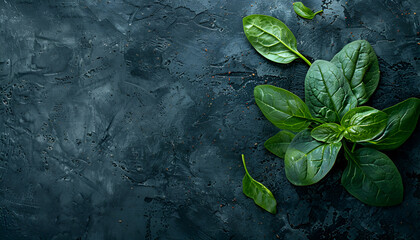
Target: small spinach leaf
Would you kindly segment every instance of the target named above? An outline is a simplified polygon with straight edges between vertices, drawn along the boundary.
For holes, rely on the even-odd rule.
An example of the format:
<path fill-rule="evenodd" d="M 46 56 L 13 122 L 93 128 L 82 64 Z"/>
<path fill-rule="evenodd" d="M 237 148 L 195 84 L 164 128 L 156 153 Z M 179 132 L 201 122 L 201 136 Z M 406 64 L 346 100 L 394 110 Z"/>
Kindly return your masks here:
<path fill-rule="evenodd" d="M 343 72 L 345 79 L 350 83 L 351 89 L 357 98 L 359 106 L 366 103 L 375 90 L 379 82 L 379 78 L 380 74 L 377 56 L 369 43 L 364 40 L 359 40 L 348 44 L 338 53 L 334 57 L 331 61 L 334 64 Z"/>
<path fill-rule="evenodd" d="M 402 202 L 403 198 L 403 188 L 401 176 L 391 159 L 384 154 L 374 149 L 368 148 L 362 148 L 352 153 L 347 149 L 345 155 L 348 161 L 348 165 L 344 171 L 342 177 L 341 182 L 345 189 L 352 195 L 361 201 L 369 205 L 376 206 L 389 206 L 396 205 Z"/>
<path fill-rule="evenodd" d="M 320 141 L 330 143 L 335 143 L 341 141 L 345 129 L 341 126 L 335 123 L 326 123 L 314 128 L 311 132 L 311 136 L 318 141 Z"/>
<path fill-rule="evenodd" d="M 323 12 L 323 10 L 321 10 L 315 13 L 310 9 L 305 6 L 302 2 L 295 2 L 294 4 L 293 2 L 293 7 L 296 14 L 303 18 L 309 19 L 313 19 L 315 16 L 315 15 Z"/>
<path fill-rule="evenodd" d="M 353 142 L 365 142 L 369 140 L 373 139 L 383 132 L 386 126 L 388 118 L 387 114 L 383 112 L 367 106 L 361 106 L 363 107 L 358 107 L 351 110 L 345 114 L 341 121 L 341 125 L 345 128 L 344 137 L 349 140 Z"/>
<path fill-rule="evenodd" d="M 311 121 L 313 120 L 308 108 L 304 102 L 298 97 L 289 91 L 269 85 L 261 85 L 254 88 L 254 94 L 256 102 L 258 106 L 267 119 L 279 128 L 297 132 L 302 130 L 308 127 Z"/>
<path fill-rule="evenodd" d="M 400 146 L 407 140 L 414 130 L 417 124 L 419 118 L 420 112 L 420 99 L 416 98 L 410 98 L 406 100 L 382 111 L 388 114 L 388 118 L 387 125 L 385 129 L 382 134 L 375 139 L 365 144 L 380 150 L 390 150 L 398 148 Z"/>
<path fill-rule="evenodd" d="M 287 64 L 300 57 L 310 66 L 311 64 L 305 57 L 298 52 L 297 47 L 297 42 L 295 37 L 288 27 L 282 22 L 274 17 L 262 15 L 251 15 L 243 18 L 243 24 L 245 35 L 254 48 L 263 56 L 270 60 L 278 63 Z"/>
<path fill-rule="evenodd" d="M 341 147 L 341 142 L 328 144 L 316 141 L 311 136 L 311 129 L 306 129 L 297 134 L 290 144 L 286 152 L 285 161 L 285 168 L 286 176 L 293 185 L 304 186 L 314 184 L 321 180 L 330 171 L 334 164 L 338 153 Z"/>
<path fill-rule="evenodd" d="M 286 151 L 289 145 L 293 138 L 294 138 L 295 134 L 292 133 L 284 130 L 279 132 L 275 135 L 267 140 L 264 144 L 265 148 L 271 152 L 272 153 L 281 158 L 284 158 L 285 156 Z"/>
<path fill-rule="evenodd" d="M 272 214 L 276 214 L 276 207 L 277 203 L 273 195 L 270 190 L 260 183 L 254 180 L 249 174 L 247 170 L 245 162 L 244 156 L 242 153 L 242 159 L 245 171 L 246 172 L 242 182 L 243 189 L 243 193 L 250 198 L 252 198 L 256 204 Z"/>
<path fill-rule="evenodd" d="M 339 122 L 345 113 L 351 109 L 357 106 L 357 99 L 351 91 L 349 84 L 344 78 L 339 69 L 332 63 L 322 60 L 317 60 L 312 65 L 308 71 L 305 80 L 305 99 L 312 115 L 327 121 L 328 122 Z"/>

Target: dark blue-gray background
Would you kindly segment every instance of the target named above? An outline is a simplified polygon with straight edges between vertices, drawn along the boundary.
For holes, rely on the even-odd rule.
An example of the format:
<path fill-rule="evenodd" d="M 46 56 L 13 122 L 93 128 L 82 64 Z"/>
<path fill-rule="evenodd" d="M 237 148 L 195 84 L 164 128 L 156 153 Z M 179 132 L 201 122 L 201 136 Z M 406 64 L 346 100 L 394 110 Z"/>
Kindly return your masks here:
<path fill-rule="evenodd" d="M 0 7 L 0 239 L 311 239 L 419 239 L 420 217 L 420 146 L 420 129 L 399 149 L 387 153 L 394 161 L 401 173 L 405 189 L 403 203 L 397 207 L 379 208 L 366 206 L 348 194 L 340 185 L 340 176 L 345 164 L 342 160 L 324 181 L 309 187 L 294 187 L 285 178 L 283 161 L 264 150 L 263 142 L 278 131 L 263 116 L 253 101 L 253 88 L 260 84 L 272 84 L 290 90 L 303 98 L 304 78 L 308 67 L 301 59 L 287 65 L 271 63 L 255 52 L 242 33 L 242 17 L 252 14 L 264 14 L 274 16 L 288 25 L 298 40 L 298 48 L 309 60 L 321 59 L 330 60 L 345 44 L 358 39 L 366 39 L 372 44 L 379 58 L 381 81 L 369 104 L 380 109 L 393 105 L 409 97 L 420 97 L 420 41 L 419 28 L 420 5 L 417 0 L 402 1 L 392 0 L 321 0 L 303 1 L 307 6 L 315 10 L 324 9 L 324 14 L 311 21 L 297 17 L 292 8 L 292 1 L 198 1 L 194 0 L 130 1 L 2 1 Z M 241 152 L 246 155 L 249 170 L 253 177 L 271 189 L 278 202 L 278 213 L 274 216 L 262 210 L 242 194 L 241 181 L 244 174 L 240 158 Z"/>

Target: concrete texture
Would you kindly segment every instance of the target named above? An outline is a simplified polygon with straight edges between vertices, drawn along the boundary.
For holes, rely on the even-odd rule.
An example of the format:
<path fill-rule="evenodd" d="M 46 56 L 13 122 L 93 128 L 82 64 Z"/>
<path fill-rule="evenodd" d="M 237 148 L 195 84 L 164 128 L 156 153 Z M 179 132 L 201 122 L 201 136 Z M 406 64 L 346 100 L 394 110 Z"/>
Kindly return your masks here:
<path fill-rule="evenodd" d="M 380 85 L 368 104 L 380 109 L 393 105 L 409 97 L 420 97 L 420 6 L 417 0 L 398 1 L 394 0 L 315 0 L 302 2 L 314 10 L 324 9 L 324 13 L 311 21 L 298 18 L 292 9 L 292 1 L 220 1 L 173 0 L 89 1 L 3 1 L 0 6 L 0 239 L 323 239 L 420 239 L 420 145 L 420 128 L 400 149 L 386 153 L 394 160 L 402 176 L 405 189 L 403 204 L 388 208 L 369 207 L 349 195 L 340 185 L 340 177 L 346 163 L 340 161 L 324 181 L 309 187 L 294 187 L 285 178 L 283 161 L 264 150 L 263 142 L 278 131 L 263 116 L 253 101 L 253 88 L 260 84 L 272 84 L 290 90 L 303 98 L 304 78 L 308 67 L 301 59 L 287 65 L 271 63 L 259 55 L 247 41 L 242 30 L 242 17 L 256 13 L 274 16 L 286 23 L 298 39 L 298 49 L 310 60 L 321 59 L 330 60 L 345 44 L 358 39 L 366 39 L 372 44 L 379 58 L 381 77 Z M 240 157 L 241 152 L 245 154 L 251 175 L 271 189 L 278 202 L 278 215 L 272 215 L 262 210 L 242 194 L 241 181 L 244 174 Z"/>

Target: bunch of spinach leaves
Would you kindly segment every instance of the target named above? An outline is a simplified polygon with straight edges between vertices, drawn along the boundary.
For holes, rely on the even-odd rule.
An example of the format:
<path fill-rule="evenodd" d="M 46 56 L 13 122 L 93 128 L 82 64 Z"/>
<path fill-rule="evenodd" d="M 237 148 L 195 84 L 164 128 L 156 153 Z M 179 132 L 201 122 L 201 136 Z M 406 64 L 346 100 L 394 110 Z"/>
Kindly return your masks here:
<path fill-rule="evenodd" d="M 379 83 L 380 73 L 377 57 L 371 45 L 366 40 L 359 40 L 348 44 L 329 61 L 318 60 L 311 64 L 297 49 L 297 40 L 284 23 L 273 17 L 261 15 L 251 15 L 243 19 L 244 31 L 250 43 L 264 57 L 278 63 L 288 63 L 300 57 L 310 66 L 305 79 L 305 102 L 287 90 L 268 85 L 255 86 L 254 93 L 256 103 L 267 119 L 282 131 L 265 141 L 264 146 L 271 152 L 284 160 L 286 177 L 293 185 L 304 186 L 314 184 L 323 179 L 332 168 L 341 149 L 343 150 L 347 163 L 340 182 L 349 193 L 364 203 L 374 206 L 391 206 L 401 203 L 403 199 L 403 188 L 401 176 L 391 159 L 378 150 L 391 150 L 397 148 L 406 141 L 415 129 L 420 113 L 420 99 L 410 98 L 382 111 L 363 105 L 369 100 Z M 276 202 L 271 192 L 260 183 L 251 178 L 247 171 L 243 181 L 243 192 L 260 206 L 272 213 L 276 212 Z"/>

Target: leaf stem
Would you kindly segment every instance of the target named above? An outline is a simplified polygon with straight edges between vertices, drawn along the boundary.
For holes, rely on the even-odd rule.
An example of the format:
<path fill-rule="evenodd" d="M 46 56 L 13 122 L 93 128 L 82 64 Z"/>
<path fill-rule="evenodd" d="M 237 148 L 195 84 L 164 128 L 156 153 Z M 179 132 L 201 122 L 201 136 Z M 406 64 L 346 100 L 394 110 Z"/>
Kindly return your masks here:
<path fill-rule="evenodd" d="M 249 175 L 249 174 L 246 167 L 245 161 L 244 154 L 242 154 L 242 160 L 244 167 L 245 170 L 247 175 Z"/>
<path fill-rule="evenodd" d="M 314 13 L 314 15 L 318 14 L 323 12 L 323 10 L 321 10 L 319 11 Z"/>
<path fill-rule="evenodd" d="M 356 143 L 353 143 L 352 149 L 351 152 L 353 153 L 355 149 L 356 145 Z"/>
<path fill-rule="evenodd" d="M 296 51 L 295 54 L 296 54 L 301 58 L 310 66 L 312 65 L 310 61 L 303 56 L 303 55 Z"/>

